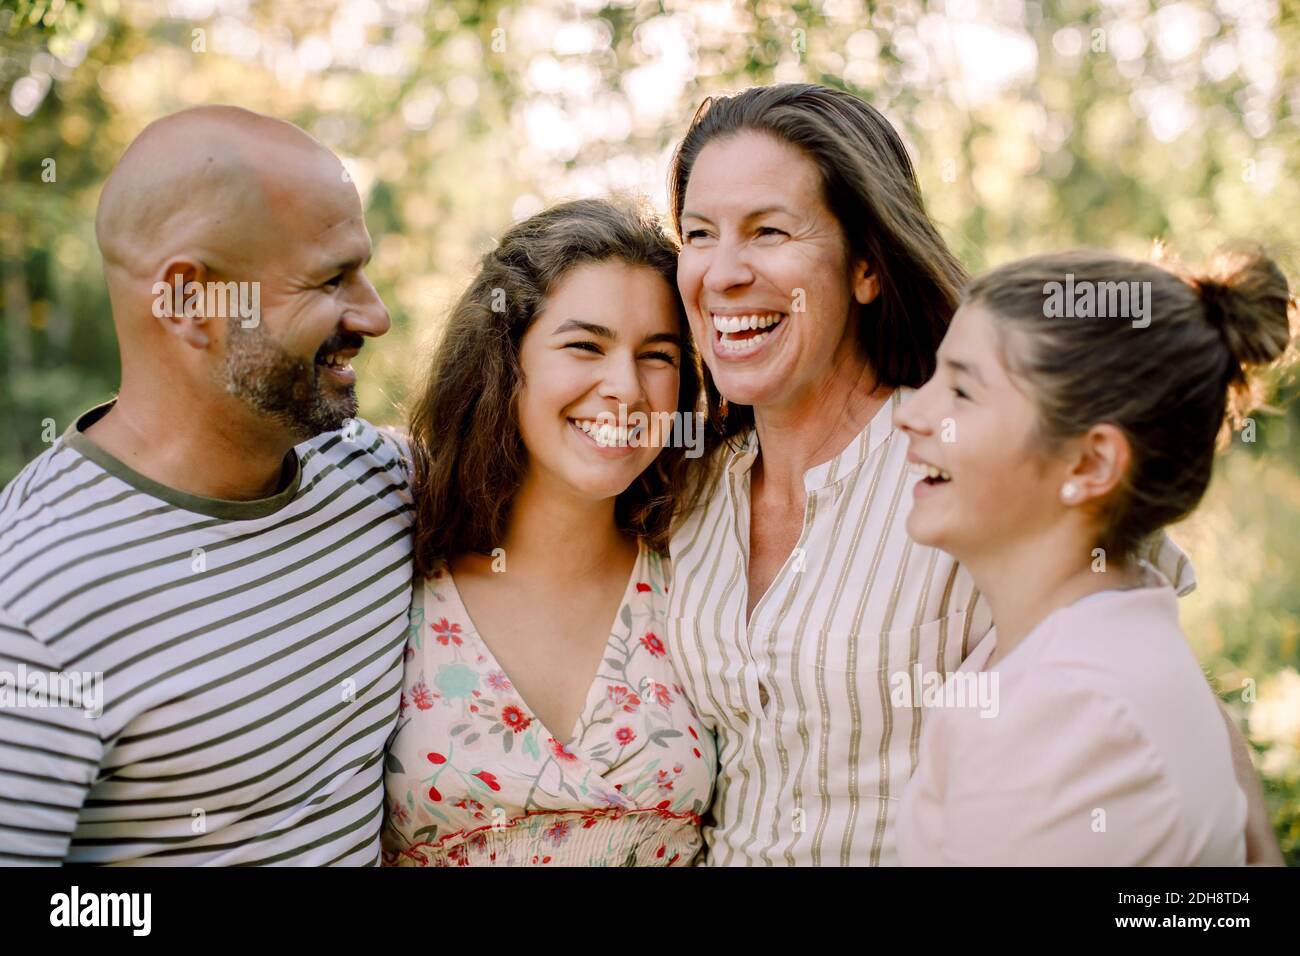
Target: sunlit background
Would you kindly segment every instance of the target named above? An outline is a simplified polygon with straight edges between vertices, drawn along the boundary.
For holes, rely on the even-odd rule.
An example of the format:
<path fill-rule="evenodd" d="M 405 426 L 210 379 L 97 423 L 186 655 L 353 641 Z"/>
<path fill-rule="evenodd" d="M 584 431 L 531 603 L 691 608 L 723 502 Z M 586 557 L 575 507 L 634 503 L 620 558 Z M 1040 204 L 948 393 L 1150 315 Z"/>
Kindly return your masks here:
<path fill-rule="evenodd" d="M 917 165 L 930 212 L 972 271 L 1025 254 L 1085 243 L 1140 255 L 1160 236 L 1193 262 L 1226 239 L 1261 240 L 1300 285 L 1300 13 L 1292 0 L 1060 2 L 685 2 L 444 2 L 416 0 L 275 3 L 262 0 L 4 0 L 0 5 L 0 333 L 0 484 L 7 481 L 80 411 L 113 395 L 119 362 L 92 227 L 99 186 L 126 144 L 152 119 L 195 103 L 235 103 L 298 123 L 343 156 L 365 201 L 376 253 L 368 272 L 393 313 L 393 331 L 359 362 L 363 414 L 396 424 L 431 337 L 479 258 L 506 225 L 560 199 L 618 191 L 643 193 L 663 209 L 668 159 L 699 102 L 710 92 L 781 81 L 814 81 L 849 89 L 879 107 L 904 134 Z M 1249 728 L 1280 841 L 1293 866 L 1300 855 L 1300 401 L 1285 412 L 1257 417 L 1251 433 L 1233 440 L 1201 512 L 1173 532 L 1194 559 L 1201 586 L 1181 604 L 1185 626 L 1212 682 Z M 1291 383 L 1277 404 L 1297 395 Z"/>

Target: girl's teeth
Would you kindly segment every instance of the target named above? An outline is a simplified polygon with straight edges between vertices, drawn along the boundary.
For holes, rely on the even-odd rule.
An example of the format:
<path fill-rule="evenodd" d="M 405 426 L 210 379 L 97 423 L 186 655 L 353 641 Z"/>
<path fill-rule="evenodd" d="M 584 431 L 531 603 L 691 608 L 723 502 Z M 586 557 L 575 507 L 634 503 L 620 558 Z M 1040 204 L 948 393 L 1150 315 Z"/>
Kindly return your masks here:
<path fill-rule="evenodd" d="M 921 463 L 917 463 L 911 466 L 912 471 L 921 475 L 926 478 L 943 480 L 944 481 L 951 480 L 951 475 L 945 470 L 929 464 Z"/>
<path fill-rule="evenodd" d="M 603 447 L 619 447 L 629 444 L 629 431 L 611 423 L 580 420 L 575 420 L 575 425 L 594 440 L 599 445 Z"/>

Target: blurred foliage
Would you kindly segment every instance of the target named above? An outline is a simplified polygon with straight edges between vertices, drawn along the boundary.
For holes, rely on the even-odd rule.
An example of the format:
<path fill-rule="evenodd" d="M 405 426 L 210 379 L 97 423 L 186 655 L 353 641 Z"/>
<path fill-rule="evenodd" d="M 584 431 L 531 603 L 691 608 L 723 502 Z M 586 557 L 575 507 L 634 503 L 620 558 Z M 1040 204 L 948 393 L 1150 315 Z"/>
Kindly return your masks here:
<path fill-rule="evenodd" d="M 1199 0 L 1156 4 L 1146 0 L 901 3 L 542 0 L 523 4 L 484 0 L 353 0 L 280 4 L 259 0 L 3 0 L 0 4 L 0 352 L 0 484 L 6 481 L 78 412 L 113 395 L 119 362 L 92 229 L 98 188 L 125 146 L 151 119 L 205 101 L 235 103 L 296 122 L 341 154 L 362 193 L 376 250 L 369 273 L 395 317 L 391 335 L 360 363 L 362 412 L 376 422 L 396 421 L 430 338 L 478 258 L 506 224 L 560 199 L 619 190 L 646 193 L 663 208 L 668 158 L 700 101 L 711 92 L 786 80 L 815 81 L 852 90 L 885 111 L 909 141 L 932 215 L 972 271 L 1028 253 L 1074 245 L 1102 246 L 1140 256 L 1160 236 L 1193 263 L 1224 240 L 1258 240 L 1300 282 L 1300 13 L 1293 0 Z M 1257 749 L 1279 838 L 1292 865 L 1300 859 L 1300 407 L 1287 383 L 1276 415 L 1262 415 L 1225 455 L 1202 510 L 1174 532 L 1193 557 L 1201 585 L 1182 605 L 1188 636 L 1220 693 L 1247 723 Z"/>

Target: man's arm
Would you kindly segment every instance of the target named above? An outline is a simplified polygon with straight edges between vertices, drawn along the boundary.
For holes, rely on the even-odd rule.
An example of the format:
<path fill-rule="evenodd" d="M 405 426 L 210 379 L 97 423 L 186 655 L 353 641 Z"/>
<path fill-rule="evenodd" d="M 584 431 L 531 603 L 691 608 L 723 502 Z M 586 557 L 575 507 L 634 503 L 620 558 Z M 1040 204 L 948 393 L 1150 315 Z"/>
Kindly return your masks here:
<path fill-rule="evenodd" d="M 1220 701 L 1221 711 L 1227 726 L 1235 776 L 1247 800 L 1246 845 L 1246 865 L 1283 866 L 1284 860 L 1269 820 L 1261 783 L 1251 758 L 1249 747 L 1227 707 Z"/>
<path fill-rule="evenodd" d="M 47 647 L 31 635 L 17 620 L 0 608 L 0 865 L 57 865 L 64 862 L 83 802 L 97 774 L 104 747 L 95 721 L 83 706 L 50 706 L 31 690 L 52 686 L 51 679 L 62 673 Z M 78 689 L 78 705 L 97 703 Z"/>

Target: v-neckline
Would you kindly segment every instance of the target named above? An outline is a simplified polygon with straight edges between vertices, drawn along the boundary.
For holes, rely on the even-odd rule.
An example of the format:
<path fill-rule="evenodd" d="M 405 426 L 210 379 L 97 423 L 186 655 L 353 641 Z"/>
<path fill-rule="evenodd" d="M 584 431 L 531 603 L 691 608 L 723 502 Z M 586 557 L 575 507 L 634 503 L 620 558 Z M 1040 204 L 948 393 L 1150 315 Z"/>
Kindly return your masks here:
<path fill-rule="evenodd" d="M 564 750 L 574 756 L 578 756 L 569 746 L 574 743 L 584 719 L 592 706 L 592 696 L 622 616 L 622 610 L 630 605 L 645 555 L 645 547 L 638 541 L 638 550 L 627 582 L 623 590 L 598 661 L 587 688 L 573 727 L 566 738 L 560 739 L 541 719 L 533 707 L 524 697 L 513 677 L 502 664 L 473 619 L 454 578 L 449 561 L 444 560 L 443 567 L 451 592 L 476 640 L 488 657 L 493 666 L 504 675 L 514 693 L 533 720 L 553 739 L 560 743 Z"/>

